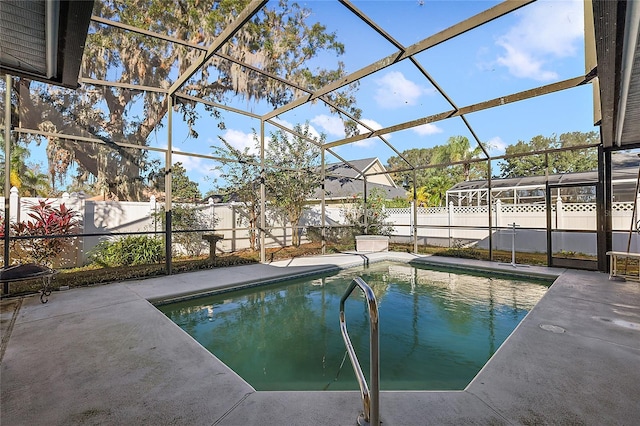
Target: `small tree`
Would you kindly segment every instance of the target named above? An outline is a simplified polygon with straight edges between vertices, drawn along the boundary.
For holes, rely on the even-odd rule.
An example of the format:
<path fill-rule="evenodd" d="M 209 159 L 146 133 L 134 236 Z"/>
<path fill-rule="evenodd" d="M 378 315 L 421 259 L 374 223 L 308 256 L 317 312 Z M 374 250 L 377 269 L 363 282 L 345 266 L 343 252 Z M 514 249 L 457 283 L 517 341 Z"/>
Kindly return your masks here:
<path fill-rule="evenodd" d="M 353 235 L 371 234 L 372 235 L 391 235 L 394 228 L 393 224 L 385 222 L 389 215 L 384 206 L 385 201 L 384 192 L 377 188 L 373 188 L 365 201 L 361 194 L 354 196 L 352 203 L 343 207 L 342 211 L 346 224 L 351 226 L 353 231 Z"/>
<path fill-rule="evenodd" d="M 188 177 L 185 169 L 181 162 L 175 162 L 171 170 L 172 174 L 172 196 L 174 201 L 193 201 L 201 198 L 201 193 L 198 186 L 198 183 L 193 181 Z M 165 191 L 165 182 L 164 177 L 166 172 L 164 168 L 161 168 L 158 172 L 153 175 L 156 189 L 160 191 Z"/>
<path fill-rule="evenodd" d="M 212 146 L 215 155 L 231 160 L 216 167 L 221 173 L 221 178 L 225 180 L 226 186 L 220 189 L 227 195 L 233 197 L 243 204 L 246 211 L 246 219 L 250 228 L 249 232 L 250 246 L 251 250 L 257 250 L 257 235 L 256 231 L 260 214 L 260 189 L 261 169 L 259 165 L 259 159 L 251 153 L 248 147 L 242 151 L 237 149 L 230 145 L 227 141 L 220 137 L 223 146 Z M 257 137 L 254 132 L 254 142 L 258 145 Z"/>
<path fill-rule="evenodd" d="M 72 245 L 74 239 L 70 235 L 75 233 L 79 223 L 78 213 L 62 204 L 57 209 L 52 205 L 52 201 L 44 200 L 39 200 L 34 204 L 28 207 L 29 220 L 13 224 L 11 228 L 15 237 L 49 237 L 47 238 L 35 238 L 15 239 L 11 241 L 10 246 L 15 258 L 20 262 L 26 263 L 31 262 L 52 266 L 55 259 L 59 258 L 63 252 Z"/>
<path fill-rule="evenodd" d="M 200 256 L 208 245 L 202 238 L 204 232 L 192 230 L 205 229 L 211 226 L 212 218 L 204 214 L 200 206 L 192 204 L 182 203 L 177 203 L 172 205 L 172 231 L 191 231 L 189 232 L 176 232 L 172 234 L 172 241 L 182 247 L 187 255 L 192 256 Z M 159 212 L 154 214 L 154 220 L 162 222 L 163 229 L 166 227 L 164 207 L 162 207 Z M 217 218 L 213 217 L 213 227 L 217 221 Z"/>
<path fill-rule="evenodd" d="M 310 134 L 308 122 L 304 126 L 296 125 L 294 129 L 295 133 L 291 138 L 281 131 L 272 134 L 268 147 L 269 171 L 266 176 L 266 181 L 271 203 L 285 212 L 292 227 L 292 243 L 295 247 L 300 245 L 300 234 L 298 226 L 308 200 L 320 185 L 321 177 L 318 172 L 320 148 L 310 140 L 316 140 L 320 145 L 324 140 L 324 135 L 319 138 L 315 138 Z"/>

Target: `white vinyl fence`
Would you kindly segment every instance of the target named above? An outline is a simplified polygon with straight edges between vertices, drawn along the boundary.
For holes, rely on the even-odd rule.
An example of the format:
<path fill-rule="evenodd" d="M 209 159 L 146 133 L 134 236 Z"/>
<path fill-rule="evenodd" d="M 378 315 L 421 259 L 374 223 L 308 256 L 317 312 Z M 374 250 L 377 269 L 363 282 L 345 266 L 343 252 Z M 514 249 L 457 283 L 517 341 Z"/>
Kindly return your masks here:
<path fill-rule="evenodd" d="M 81 265 L 85 263 L 90 252 L 99 242 L 110 237 L 98 234 L 129 232 L 153 232 L 162 230 L 162 223 L 157 218 L 162 206 L 153 199 L 147 202 L 130 202 L 98 201 L 86 199 L 82 194 L 65 194 L 62 198 L 49 200 L 55 205 L 63 204 L 80 213 L 81 233 L 87 235 L 76 244 L 65 266 Z M 488 206 L 471 206 L 459 207 L 451 205 L 447 207 L 417 209 L 417 234 L 420 244 L 447 246 L 458 244 L 476 244 L 481 247 L 488 247 Z M 512 242 L 511 225 L 516 224 L 516 251 L 546 252 L 546 213 L 544 204 L 503 204 L 498 201 L 492 208 L 493 244 L 495 249 L 510 250 Z M 552 206 L 553 229 L 593 231 L 586 233 L 554 233 L 553 249 L 555 253 L 562 250 L 591 254 L 595 254 L 596 207 L 594 203 L 564 203 L 560 201 Z M 224 239 L 218 243 L 218 249 L 228 252 L 249 248 L 249 228 L 245 210 L 241 204 L 216 204 L 211 202 L 192 206 L 200 210 L 202 229 L 224 235 Z M 620 231 L 614 234 L 613 249 L 625 251 L 633 212 L 633 203 L 613 203 L 612 215 L 613 229 Z M 413 221 L 411 208 L 387 208 L 388 222 L 395 226 L 391 241 L 410 242 Z M 284 217 L 280 217 L 273 213 L 268 213 L 266 247 L 291 245 L 291 228 Z M 19 198 L 16 190 L 12 190 L 10 202 L 10 218 L 12 222 L 28 220 L 28 207 L 39 200 L 36 198 Z M 330 226 L 344 224 L 343 207 L 331 205 L 325 208 L 325 225 Z M 315 205 L 306 210 L 302 220 L 301 226 L 321 226 L 321 206 Z M 640 252 L 638 233 L 634 231 L 630 251 Z"/>

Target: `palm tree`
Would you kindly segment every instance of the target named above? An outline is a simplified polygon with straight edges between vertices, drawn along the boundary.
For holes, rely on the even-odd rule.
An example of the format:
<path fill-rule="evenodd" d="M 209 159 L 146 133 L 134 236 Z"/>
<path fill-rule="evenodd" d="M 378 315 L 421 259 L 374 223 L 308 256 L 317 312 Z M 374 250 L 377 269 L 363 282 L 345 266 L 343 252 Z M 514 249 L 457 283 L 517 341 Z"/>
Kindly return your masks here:
<path fill-rule="evenodd" d="M 12 145 L 10 159 L 10 183 L 12 187 L 17 187 L 21 196 L 48 196 L 50 188 L 48 176 L 39 172 L 37 168 L 28 167 L 26 161 L 30 154 L 29 150 L 25 147 L 17 143 Z M 3 151 L 0 155 L 0 181 L 4 182 L 4 175 L 5 155 Z"/>
<path fill-rule="evenodd" d="M 444 202 L 446 201 L 446 191 L 452 187 L 454 183 L 446 175 L 434 175 L 428 179 L 427 184 L 421 187 L 417 191 L 417 200 L 421 205 L 425 204 L 431 207 L 442 207 Z"/>
<path fill-rule="evenodd" d="M 49 179 L 47 175 L 43 173 L 40 173 L 36 170 L 32 170 L 24 170 L 21 180 L 21 186 L 18 188 L 22 196 L 35 197 L 46 197 L 50 195 L 50 190 Z"/>
<path fill-rule="evenodd" d="M 470 177 L 471 164 L 465 161 L 473 159 L 482 151 L 479 145 L 473 150 L 467 137 L 461 136 L 453 136 L 448 139 L 446 144 L 436 148 L 432 158 L 432 164 L 454 163 L 459 162 L 466 162 L 462 165 L 464 181 L 468 181 Z"/>

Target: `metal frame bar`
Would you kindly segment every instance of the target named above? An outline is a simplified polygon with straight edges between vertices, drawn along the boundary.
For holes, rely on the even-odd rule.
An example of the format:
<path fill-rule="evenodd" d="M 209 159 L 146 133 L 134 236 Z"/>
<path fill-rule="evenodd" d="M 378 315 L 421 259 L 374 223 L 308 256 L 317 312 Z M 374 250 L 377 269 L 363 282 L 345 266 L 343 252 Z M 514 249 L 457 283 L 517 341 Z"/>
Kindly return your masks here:
<path fill-rule="evenodd" d="M 383 134 L 391 133 L 419 126 L 425 124 L 441 121 L 446 119 L 480 111 L 494 107 L 528 99 L 539 96 L 579 86 L 588 82 L 583 75 L 573 78 L 504 96 L 496 98 L 475 104 L 463 107 L 457 110 L 452 110 L 439 113 L 380 129 L 367 134 L 362 134 L 325 144 L 326 146 L 331 148 L 366 139 Z"/>
<path fill-rule="evenodd" d="M 267 0 L 253 0 L 210 46 L 204 46 L 97 16 L 90 17 L 94 23 L 111 26 L 201 51 L 201 55 L 178 78 L 168 89 L 84 78 L 80 81 L 86 84 L 107 86 L 130 90 L 163 93 L 173 95 L 169 101 L 170 105 L 180 99 L 201 103 L 261 120 L 261 163 L 264 167 L 264 121 L 289 132 L 296 133 L 272 121 L 275 116 L 310 101 L 319 99 L 338 112 L 368 129 L 368 133 L 324 144 L 321 148 L 323 158 L 322 173 L 326 176 L 324 156 L 327 152 L 354 168 L 350 163 L 334 152 L 331 148 L 377 136 L 410 167 L 404 171 L 412 171 L 414 175 L 414 198 L 415 194 L 415 171 L 429 168 L 472 163 L 488 160 L 489 197 L 491 197 L 491 159 L 509 158 L 543 153 L 539 152 L 518 155 L 491 157 L 466 118 L 467 114 L 577 86 L 591 81 L 594 89 L 594 102 L 600 99 L 599 83 L 595 70 L 597 64 L 593 16 L 595 0 L 585 0 L 585 75 L 571 79 L 460 108 L 451 99 L 415 58 L 417 54 L 516 10 L 536 0 L 508 0 L 407 47 L 403 46 L 376 23 L 354 6 L 350 0 L 340 0 L 342 5 L 396 47 L 398 51 L 315 91 L 311 91 L 280 77 L 217 51 L 247 22 L 266 4 Z M 374 130 L 334 104 L 327 97 L 331 92 L 392 65 L 408 58 L 451 105 L 452 110 L 378 130 Z M 281 107 L 262 116 L 182 93 L 178 91 L 214 55 L 276 80 L 306 94 Z M 382 135 L 446 119 L 459 116 L 487 158 L 440 165 L 413 165 L 390 143 Z M 12 129 L 20 133 L 28 133 L 83 142 L 98 143 L 120 147 L 160 152 L 165 153 L 169 180 L 172 154 L 198 157 L 218 161 L 235 161 L 212 156 L 132 144 L 107 141 L 97 138 L 78 136 L 71 137 L 55 133 L 24 129 Z M 369 174 L 372 175 L 386 174 L 400 172 L 395 170 Z M 5 134 L 11 134 L 11 126 L 4 126 Z M 10 106 L 10 86 L 7 90 Z M 489 227 L 491 227 L 491 213 L 489 213 Z M 563 150 L 545 150 L 544 153 Z M 264 230 L 267 226 L 261 222 L 261 226 Z M 171 120 L 171 107 L 168 113 Z M 171 186 L 168 190 L 170 198 Z M 585 148 L 600 146 L 592 145 Z"/>
<path fill-rule="evenodd" d="M 596 123 L 600 122 L 602 118 L 601 109 L 599 83 L 597 75 L 597 60 L 593 8 L 593 4 L 592 0 L 584 0 L 584 4 L 583 8 L 584 12 L 584 32 L 585 54 L 585 75 L 594 74 L 597 76 L 594 78 L 592 89 L 593 95 L 593 122 Z"/>
<path fill-rule="evenodd" d="M 267 2 L 267 0 L 254 0 L 242 10 L 232 24 L 228 25 L 209 47 L 206 52 L 203 52 L 200 56 L 190 67 L 185 70 L 171 86 L 168 91 L 171 96 L 180 89 L 186 81 L 188 81 L 216 52 L 220 48 L 240 30 L 242 26 L 256 14 Z"/>
<path fill-rule="evenodd" d="M 367 66 L 335 82 L 326 85 L 309 96 L 301 97 L 265 115 L 264 119 L 269 119 L 288 111 L 296 107 L 365 77 L 407 58 L 437 45 L 518 9 L 536 0 L 513 0 L 503 2 L 476 15 L 454 25 L 400 51 L 394 53 Z"/>
<path fill-rule="evenodd" d="M 173 96 L 168 96 L 168 104 L 167 145 L 167 149 L 165 153 L 165 259 L 166 273 L 171 276 L 172 273 L 172 164 L 172 136 L 173 128 L 172 124 L 173 120 Z"/>
<path fill-rule="evenodd" d="M 150 86 L 139 85 L 119 82 L 113 82 L 97 79 L 87 78 L 83 77 L 79 79 L 80 84 L 81 83 L 97 86 L 113 87 L 130 90 L 139 91 L 144 91 L 168 94 L 168 89 L 161 88 Z"/>
<path fill-rule="evenodd" d="M 613 203 L 612 196 L 613 192 L 612 185 L 613 177 L 611 159 L 612 161 L 612 151 L 600 147 L 599 150 L 601 157 L 599 163 L 599 181 L 602 182 L 602 197 L 604 198 L 601 212 L 599 212 L 599 216 L 602 222 L 600 229 L 600 239 L 598 240 L 599 254 L 598 258 L 600 271 L 605 272 L 608 270 L 610 259 L 606 256 L 606 252 L 611 251 L 613 246 L 613 238 L 612 233 L 613 229 L 612 214 L 612 209 Z M 602 253 L 603 258 L 599 257 Z"/>
<path fill-rule="evenodd" d="M 11 135 L 11 104 L 12 82 L 12 77 L 7 73 L 5 79 L 6 85 L 5 94 L 4 141 L 5 163 L 4 167 L 5 171 L 4 188 L 4 228 L 5 230 L 3 238 L 4 243 L 3 256 L 4 267 L 10 266 L 10 250 L 9 246 L 10 240 L 10 191 L 11 187 L 10 180 L 10 175 Z M 9 287 L 9 283 L 4 283 L 3 293 L 8 295 Z"/>

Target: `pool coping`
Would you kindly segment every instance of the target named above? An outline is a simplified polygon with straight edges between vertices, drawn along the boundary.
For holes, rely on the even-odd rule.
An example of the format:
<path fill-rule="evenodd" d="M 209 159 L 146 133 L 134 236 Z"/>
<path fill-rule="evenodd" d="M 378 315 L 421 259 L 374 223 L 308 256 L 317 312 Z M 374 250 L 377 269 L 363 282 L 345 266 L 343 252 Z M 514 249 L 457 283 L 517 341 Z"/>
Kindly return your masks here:
<path fill-rule="evenodd" d="M 346 391 L 305 392 L 257 392 L 156 309 L 149 300 L 164 298 L 179 286 L 183 297 L 188 287 L 195 295 L 209 285 L 202 281 L 215 279 L 217 289 L 251 276 L 256 280 L 303 272 L 317 273 L 324 268 L 338 268 L 382 260 L 421 261 L 446 266 L 465 264 L 501 273 L 513 272 L 511 265 L 389 252 L 385 253 L 347 254 L 302 258 L 251 267 L 242 266 L 77 289 L 54 293 L 49 304 L 41 305 L 36 297 L 23 298 L 0 366 L 3 379 L 0 383 L 3 424 L 34 424 L 46 419 L 48 424 L 116 423 L 121 424 L 155 423 L 236 425 L 243 424 L 354 424 L 361 405 L 358 392 Z M 610 281 L 605 273 L 531 267 L 516 272 L 557 277 L 556 281 L 464 391 L 383 391 L 381 395 L 381 417 L 385 425 L 428 424 L 518 424 L 535 423 L 632 424 L 640 415 L 640 408 L 635 396 L 640 393 L 640 382 L 629 372 L 640 363 L 640 332 L 633 324 L 640 324 L 640 284 Z"/>
<path fill-rule="evenodd" d="M 258 278 L 238 283 L 232 283 L 194 292 L 182 291 L 160 297 L 151 297 L 146 299 L 156 306 L 185 301 L 238 290 L 273 284 L 287 280 L 314 276 L 368 265 L 382 262 L 417 263 L 427 266 L 441 267 L 462 272 L 475 272 L 493 273 L 500 276 L 549 281 L 555 280 L 564 270 L 547 268 L 529 269 L 523 270 L 524 266 L 518 266 L 522 269 L 511 269 L 513 265 L 507 264 L 508 267 L 499 268 L 495 266 L 479 264 L 475 265 L 463 265 L 458 262 L 452 262 L 450 258 L 434 256 L 408 257 L 398 252 L 387 252 L 367 253 L 345 252 L 357 256 L 360 260 L 336 265 L 313 267 L 294 273 L 287 272 L 268 278 Z M 291 261 L 280 261 L 270 263 L 276 265 Z M 501 263 L 497 266 L 505 266 Z"/>

